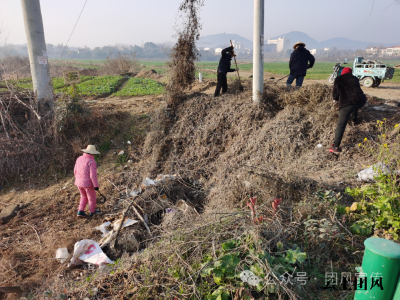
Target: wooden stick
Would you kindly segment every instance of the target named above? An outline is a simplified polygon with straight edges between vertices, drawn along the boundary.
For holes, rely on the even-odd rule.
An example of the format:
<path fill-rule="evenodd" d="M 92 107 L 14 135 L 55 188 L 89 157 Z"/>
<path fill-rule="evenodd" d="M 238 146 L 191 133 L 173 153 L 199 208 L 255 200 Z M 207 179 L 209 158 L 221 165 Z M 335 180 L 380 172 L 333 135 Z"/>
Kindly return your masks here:
<path fill-rule="evenodd" d="M 121 223 L 119 225 L 117 229 L 115 239 L 113 243 L 112 244 L 112 248 L 115 249 L 115 248 L 120 231 L 122 227 L 127 213 L 131 206 L 133 205 L 134 199 L 133 199 L 125 211 L 122 217 Z M 136 196 L 133 197 L 136 198 Z"/>
<path fill-rule="evenodd" d="M 144 220 L 142 216 L 140 214 L 136 209 L 135 206 L 132 206 L 133 209 L 139 218 L 144 224 L 151 237 L 152 237 L 152 234 L 147 224 Z"/>
<path fill-rule="evenodd" d="M 238 75 L 239 82 L 241 85 L 239 72 L 238 68 L 235 54 L 234 56 L 234 59 Z M 233 47 L 232 41 L 230 39 L 231 46 Z M 234 52 L 232 49 L 233 53 L 234 55 Z"/>

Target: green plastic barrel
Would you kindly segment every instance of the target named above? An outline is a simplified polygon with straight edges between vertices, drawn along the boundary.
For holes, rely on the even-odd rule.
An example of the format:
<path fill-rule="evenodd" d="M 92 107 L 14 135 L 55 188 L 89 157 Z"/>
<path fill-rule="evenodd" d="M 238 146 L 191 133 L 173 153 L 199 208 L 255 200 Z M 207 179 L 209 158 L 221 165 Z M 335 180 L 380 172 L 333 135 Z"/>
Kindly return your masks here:
<path fill-rule="evenodd" d="M 398 299 L 400 299 L 400 277 L 399 275 L 399 280 L 397 286 L 397 288 L 394 295 L 393 300 Z"/>
<path fill-rule="evenodd" d="M 367 290 L 364 285 L 362 290 L 356 290 L 354 300 L 364 300 L 368 299 L 383 300 L 400 300 L 400 298 L 394 298 L 395 291 L 399 280 L 400 270 L 400 245 L 392 241 L 381 238 L 371 237 L 364 241 L 365 249 L 362 265 L 361 272 L 366 274 L 367 284 Z"/>

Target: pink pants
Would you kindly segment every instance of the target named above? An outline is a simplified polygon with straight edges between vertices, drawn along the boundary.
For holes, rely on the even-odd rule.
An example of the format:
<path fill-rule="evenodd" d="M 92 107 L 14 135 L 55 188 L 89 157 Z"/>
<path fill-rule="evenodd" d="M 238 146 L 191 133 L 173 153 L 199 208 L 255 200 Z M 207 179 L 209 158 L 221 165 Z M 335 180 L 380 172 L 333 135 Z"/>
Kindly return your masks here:
<path fill-rule="evenodd" d="M 91 213 L 95 213 L 96 207 L 96 193 L 94 189 L 94 187 L 78 187 L 80 192 L 81 197 L 79 207 L 79 211 L 84 211 L 87 203 L 89 200 L 89 210 Z"/>

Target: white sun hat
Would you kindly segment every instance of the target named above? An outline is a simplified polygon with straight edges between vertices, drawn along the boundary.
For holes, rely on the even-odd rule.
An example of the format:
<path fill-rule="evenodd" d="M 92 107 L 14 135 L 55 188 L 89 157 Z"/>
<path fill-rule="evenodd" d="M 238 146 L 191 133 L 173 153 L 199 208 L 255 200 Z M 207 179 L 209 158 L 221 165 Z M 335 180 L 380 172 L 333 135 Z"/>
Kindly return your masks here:
<path fill-rule="evenodd" d="M 88 145 L 86 149 L 82 149 L 83 152 L 90 154 L 99 154 L 101 153 L 97 151 L 95 146 L 93 145 Z"/>

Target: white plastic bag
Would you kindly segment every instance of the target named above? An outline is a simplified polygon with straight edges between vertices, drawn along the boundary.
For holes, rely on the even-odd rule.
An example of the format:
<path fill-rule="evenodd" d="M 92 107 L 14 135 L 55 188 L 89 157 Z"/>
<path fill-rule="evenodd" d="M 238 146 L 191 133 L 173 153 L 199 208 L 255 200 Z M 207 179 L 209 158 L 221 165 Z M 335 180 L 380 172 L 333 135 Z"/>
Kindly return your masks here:
<path fill-rule="evenodd" d="M 364 170 L 360 171 L 357 175 L 357 179 L 358 181 L 362 181 L 369 182 L 374 181 L 374 177 L 377 176 L 382 173 L 385 174 L 385 175 L 390 173 L 390 170 L 388 165 L 382 163 L 378 163 Z"/>
<path fill-rule="evenodd" d="M 103 233 L 102 237 L 104 237 L 110 232 L 105 228 L 111 225 L 111 222 L 107 221 L 109 222 L 106 222 L 94 228 L 95 229 L 96 229 L 102 232 Z"/>
<path fill-rule="evenodd" d="M 73 256 L 68 267 L 72 267 L 83 264 L 84 262 L 89 263 L 103 267 L 109 264 L 114 263 L 103 252 L 98 244 L 94 240 L 85 239 L 75 243 Z"/>

